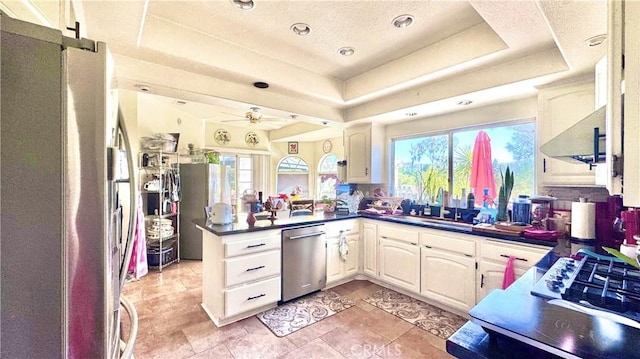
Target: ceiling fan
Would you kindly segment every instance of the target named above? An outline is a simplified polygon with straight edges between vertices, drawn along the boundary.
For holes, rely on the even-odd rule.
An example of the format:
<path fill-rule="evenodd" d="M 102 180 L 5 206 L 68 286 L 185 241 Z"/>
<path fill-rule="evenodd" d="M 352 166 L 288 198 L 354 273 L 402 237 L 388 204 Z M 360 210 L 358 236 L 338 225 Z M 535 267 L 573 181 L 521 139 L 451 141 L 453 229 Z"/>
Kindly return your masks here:
<path fill-rule="evenodd" d="M 232 120 L 223 120 L 220 122 L 228 122 L 247 121 L 251 124 L 256 124 L 264 122 L 262 121 L 275 122 L 285 122 L 287 121 L 282 119 L 273 117 L 271 118 L 263 117 L 263 113 L 259 107 L 250 107 L 250 111 L 246 112 L 244 116 L 238 116 L 237 114 L 225 113 L 231 115 L 238 117 L 242 117 L 242 119 Z"/>

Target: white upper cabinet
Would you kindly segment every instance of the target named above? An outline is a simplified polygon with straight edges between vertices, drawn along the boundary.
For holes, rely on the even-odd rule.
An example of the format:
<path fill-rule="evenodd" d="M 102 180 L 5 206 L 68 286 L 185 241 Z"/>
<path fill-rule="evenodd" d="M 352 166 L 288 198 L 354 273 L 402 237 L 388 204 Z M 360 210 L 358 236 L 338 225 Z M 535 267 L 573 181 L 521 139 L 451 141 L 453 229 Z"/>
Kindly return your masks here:
<path fill-rule="evenodd" d="M 640 147 L 638 143 L 640 136 L 640 2 L 634 1 L 625 1 L 624 38 L 625 65 L 624 72 L 625 89 L 624 104 L 624 169 L 623 178 L 624 182 L 623 199 L 625 206 L 640 207 Z"/>
<path fill-rule="evenodd" d="M 345 130 L 346 155 L 347 161 L 347 183 L 384 183 L 384 175 L 385 171 L 384 154 L 385 143 L 384 136 L 384 128 L 378 125 L 370 124 L 360 126 L 350 127 Z"/>
<path fill-rule="evenodd" d="M 594 111 L 594 84 L 590 80 L 566 85 L 541 89 L 538 95 L 538 143 L 542 145 L 586 117 Z M 591 170 L 587 164 L 579 163 L 574 164 L 562 160 L 551 158 L 539 151 L 538 170 L 539 177 L 538 184 L 538 193 L 544 193 L 542 186 L 595 186 L 595 170 Z M 594 141 L 591 139 L 581 139 L 587 141 Z"/>

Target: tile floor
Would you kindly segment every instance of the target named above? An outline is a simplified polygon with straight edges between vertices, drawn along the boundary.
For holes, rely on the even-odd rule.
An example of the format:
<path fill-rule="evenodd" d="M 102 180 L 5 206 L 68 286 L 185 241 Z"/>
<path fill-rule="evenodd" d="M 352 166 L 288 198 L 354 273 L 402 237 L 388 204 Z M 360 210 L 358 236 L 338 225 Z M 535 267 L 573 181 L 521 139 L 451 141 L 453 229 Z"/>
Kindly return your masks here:
<path fill-rule="evenodd" d="M 184 260 L 164 269 L 162 273 L 152 271 L 138 281 L 126 283 L 123 293 L 135 304 L 139 317 L 139 330 L 133 353 L 137 359 L 152 358 L 197 358 L 319 358 L 323 359 L 340 358 L 451 358 L 446 352 L 444 340 L 379 309 L 361 300 L 382 287 L 367 281 L 355 280 L 334 288 L 339 294 L 347 296 L 356 302 L 356 306 L 281 338 L 277 337 L 254 316 L 220 328 L 216 327 L 200 306 L 201 298 L 201 261 Z"/>

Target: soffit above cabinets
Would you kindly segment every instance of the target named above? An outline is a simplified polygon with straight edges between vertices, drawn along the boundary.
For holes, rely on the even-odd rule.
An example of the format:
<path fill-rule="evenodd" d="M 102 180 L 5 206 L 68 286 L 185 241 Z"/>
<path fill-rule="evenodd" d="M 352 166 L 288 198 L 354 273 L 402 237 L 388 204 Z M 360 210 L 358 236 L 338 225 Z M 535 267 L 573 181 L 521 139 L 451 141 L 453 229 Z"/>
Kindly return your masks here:
<path fill-rule="evenodd" d="M 396 1 L 374 0 L 369 1 L 255 0 L 255 9 L 241 11 L 229 0 L 194 1 L 138 0 L 133 1 L 71 0 L 71 6 L 82 21 L 83 36 L 108 43 L 116 62 L 119 87 L 136 90 L 136 84 L 149 85 L 153 94 L 211 105 L 209 121 L 224 118 L 223 111 L 242 116 L 250 106 L 260 106 L 268 116 L 299 115 L 296 121 L 342 123 L 369 121 L 392 123 L 411 119 L 405 113 L 418 112 L 418 118 L 440 113 L 454 112 L 535 93 L 535 86 L 593 71 L 594 64 L 606 54 L 606 46 L 590 47 L 584 45 L 586 39 L 606 32 L 607 0 L 544 0 Z M 45 1 L 2 0 L 5 8 L 24 8 L 25 1 L 43 9 Z M 394 28 L 391 20 L 405 13 L 415 17 L 410 27 Z M 295 23 L 307 23 L 312 30 L 305 36 L 298 36 L 289 29 Z M 340 56 L 337 50 L 343 47 L 355 48 L 353 56 Z M 254 81 L 266 81 L 271 86 L 263 91 L 252 87 Z M 473 104 L 463 108 L 457 105 L 462 100 L 472 100 Z"/>

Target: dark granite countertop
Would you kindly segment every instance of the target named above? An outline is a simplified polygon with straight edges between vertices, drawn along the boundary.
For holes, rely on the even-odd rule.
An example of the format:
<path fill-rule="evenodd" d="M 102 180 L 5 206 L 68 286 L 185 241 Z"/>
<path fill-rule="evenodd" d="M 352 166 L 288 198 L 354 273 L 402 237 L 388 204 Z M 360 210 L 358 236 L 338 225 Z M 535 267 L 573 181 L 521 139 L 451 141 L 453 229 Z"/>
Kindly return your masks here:
<path fill-rule="evenodd" d="M 254 226 L 249 226 L 247 222 L 243 219 L 235 223 L 224 225 L 217 225 L 207 224 L 204 218 L 194 220 L 193 222 L 200 227 L 219 236 L 274 229 L 287 228 L 299 226 L 310 225 L 333 221 L 357 218 L 366 218 L 384 222 L 408 225 L 425 228 L 444 230 L 452 232 L 468 234 L 520 243 L 524 243 L 552 247 L 557 245 L 557 241 L 551 241 L 535 240 L 522 237 L 508 236 L 497 234 L 482 232 L 475 232 L 470 224 L 456 222 L 440 221 L 427 218 L 423 219 L 409 216 L 380 216 L 364 214 L 353 214 L 345 215 L 327 214 L 320 212 L 313 215 L 294 216 L 290 217 L 285 213 L 280 214 L 273 224 L 269 220 L 263 219 L 256 221 Z"/>
<path fill-rule="evenodd" d="M 244 217 L 243 219 L 235 223 L 220 225 L 207 224 L 204 218 L 193 220 L 193 223 L 204 229 L 219 236 L 236 234 L 274 229 L 281 229 L 309 225 L 318 224 L 327 222 L 359 218 L 361 216 L 357 214 L 340 215 L 332 214 L 327 214 L 320 212 L 313 215 L 293 216 L 289 217 L 286 213 L 279 214 L 278 218 L 272 224 L 270 220 L 264 219 L 257 220 L 253 226 L 249 226 Z"/>

